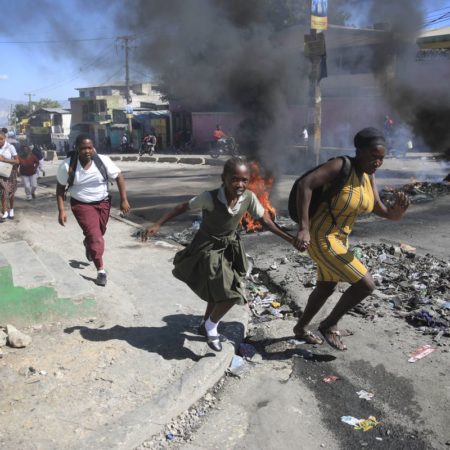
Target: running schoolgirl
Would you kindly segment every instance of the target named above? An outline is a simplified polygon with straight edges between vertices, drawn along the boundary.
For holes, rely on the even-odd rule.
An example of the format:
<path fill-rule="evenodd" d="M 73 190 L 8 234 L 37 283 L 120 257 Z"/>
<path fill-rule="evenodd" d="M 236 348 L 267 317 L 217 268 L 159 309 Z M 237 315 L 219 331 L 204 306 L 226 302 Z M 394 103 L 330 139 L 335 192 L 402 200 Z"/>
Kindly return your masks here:
<path fill-rule="evenodd" d="M 175 255 L 173 272 L 174 276 L 184 282 L 202 299 L 207 302 L 206 309 L 200 330 L 206 336 L 208 345 L 215 351 L 221 351 L 223 338 L 219 335 L 217 328 L 220 321 L 235 304 L 245 303 L 244 280 L 248 265 L 242 242 L 236 230 L 245 212 L 258 220 L 272 232 L 289 242 L 293 243 L 293 237 L 279 229 L 272 221 L 254 194 L 246 189 L 249 181 L 249 170 L 245 160 L 240 157 L 233 157 L 226 162 L 222 175 L 222 186 L 212 191 L 206 191 L 187 202 L 178 205 L 159 219 L 154 225 L 147 228 L 143 234 L 143 240 L 156 234 L 164 223 L 177 216 L 190 210 L 202 210 L 203 221 L 191 244 Z"/>

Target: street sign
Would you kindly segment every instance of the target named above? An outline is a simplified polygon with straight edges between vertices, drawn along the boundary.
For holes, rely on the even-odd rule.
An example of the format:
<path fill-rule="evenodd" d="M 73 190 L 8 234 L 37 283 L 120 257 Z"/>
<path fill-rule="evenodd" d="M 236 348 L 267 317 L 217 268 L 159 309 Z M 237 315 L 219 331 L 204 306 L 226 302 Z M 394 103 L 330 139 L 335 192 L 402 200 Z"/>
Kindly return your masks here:
<path fill-rule="evenodd" d="M 133 114 L 131 113 L 127 113 L 126 116 L 127 119 L 132 119 L 133 118 Z"/>
<path fill-rule="evenodd" d="M 311 0 L 311 29 L 320 30 L 327 30 L 328 26 L 327 9 L 328 11 L 328 0 Z"/>

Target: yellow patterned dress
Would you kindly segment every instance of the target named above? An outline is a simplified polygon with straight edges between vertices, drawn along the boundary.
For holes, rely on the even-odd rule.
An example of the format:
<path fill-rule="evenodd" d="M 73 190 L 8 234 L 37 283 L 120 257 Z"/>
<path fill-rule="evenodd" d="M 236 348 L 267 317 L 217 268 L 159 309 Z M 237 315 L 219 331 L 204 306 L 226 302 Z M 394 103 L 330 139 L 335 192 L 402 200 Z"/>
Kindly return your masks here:
<path fill-rule="evenodd" d="M 311 220 L 310 227 L 311 243 L 308 250 L 311 257 L 317 264 L 317 280 L 331 282 L 345 281 L 352 284 L 358 282 L 367 272 L 367 268 L 348 250 L 348 237 L 352 230 L 355 221 L 358 215 L 372 212 L 374 207 L 374 196 L 371 181 L 367 174 L 363 174 L 361 181 L 353 168 L 341 192 L 331 199 L 331 208 L 336 224 L 334 224 L 327 202 L 321 204 Z"/>

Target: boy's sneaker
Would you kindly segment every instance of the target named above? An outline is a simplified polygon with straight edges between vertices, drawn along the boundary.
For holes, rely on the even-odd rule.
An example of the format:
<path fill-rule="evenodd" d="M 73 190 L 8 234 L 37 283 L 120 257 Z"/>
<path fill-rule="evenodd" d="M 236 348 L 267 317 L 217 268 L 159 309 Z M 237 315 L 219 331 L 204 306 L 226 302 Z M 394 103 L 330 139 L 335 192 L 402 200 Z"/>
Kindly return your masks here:
<path fill-rule="evenodd" d="M 14 219 L 14 211 L 15 210 L 11 209 L 8 214 L 8 218 L 12 220 Z"/>
<path fill-rule="evenodd" d="M 97 275 L 96 284 L 99 286 L 106 286 L 107 282 L 107 276 L 106 272 L 99 272 Z"/>
<path fill-rule="evenodd" d="M 7 219 L 8 217 L 8 212 L 7 211 L 3 213 L 2 218 L 3 219 Z"/>

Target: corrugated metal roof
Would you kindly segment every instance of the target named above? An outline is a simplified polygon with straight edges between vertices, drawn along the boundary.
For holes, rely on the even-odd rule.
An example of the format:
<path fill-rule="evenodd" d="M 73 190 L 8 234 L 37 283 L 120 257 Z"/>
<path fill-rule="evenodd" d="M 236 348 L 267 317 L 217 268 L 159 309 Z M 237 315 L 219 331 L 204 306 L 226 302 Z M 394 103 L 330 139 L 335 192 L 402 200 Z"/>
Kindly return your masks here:
<path fill-rule="evenodd" d="M 40 111 L 44 111 L 50 113 L 67 114 L 71 114 L 71 111 L 67 109 L 61 108 L 40 108 L 33 113 L 36 113 Z"/>

